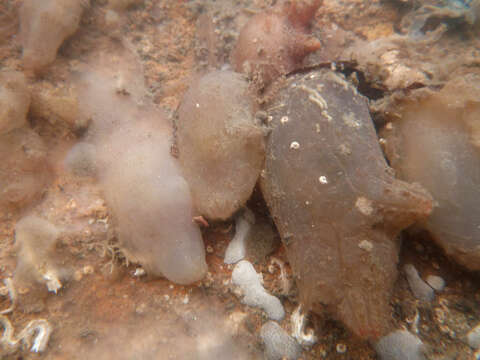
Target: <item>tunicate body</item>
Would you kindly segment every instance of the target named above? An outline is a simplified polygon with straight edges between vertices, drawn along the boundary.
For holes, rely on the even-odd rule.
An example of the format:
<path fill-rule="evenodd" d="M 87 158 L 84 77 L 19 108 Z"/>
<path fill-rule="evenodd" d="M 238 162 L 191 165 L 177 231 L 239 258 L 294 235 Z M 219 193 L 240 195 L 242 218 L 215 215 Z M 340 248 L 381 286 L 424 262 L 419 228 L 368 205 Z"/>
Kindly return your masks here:
<path fill-rule="evenodd" d="M 38 199 L 41 193 L 48 181 L 50 172 L 47 163 L 47 149 L 43 140 L 37 133 L 27 127 L 23 127 L 18 129 L 13 130 L 6 134 L 0 135 L 0 157 L 2 160 L 0 167 L 0 206 L 11 208 L 24 207 L 31 203 L 33 200 Z"/>
<path fill-rule="evenodd" d="M 243 206 L 250 196 L 256 183 L 264 162 L 264 130 L 255 123 L 253 115 L 253 101 L 246 81 L 241 75 L 228 71 L 215 71 L 204 76 L 192 85 L 186 93 L 178 110 L 178 116 L 176 136 L 180 163 L 185 177 L 190 187 L 195 208 L 201 214 L 210 219 L 226 219 Z"/>
<path fill-rule="evenodd" d="M 95 145 L 83 142 L 79 142 L 73 146 L 67 154 L 64 163 L 67 170 L 78 176 L 95 176 L 97 170 L 96 167 L 96 150 Z"/>
<path fill-rule="evenodd" d="M 303 60 L 308 54 L 320 49 L 320 41 L 308 35 L 309 25 L 322 1 L 315 0 L 310 2 L 304 1 L 280 2 L 275 6 L 268 10 L 255 15 L 242 29 L 232 54 L 232 65 L 236 71 L 247 75 L 258 88 L 266 87 L 279 77 L 301 67 Z"/>
<path fill-rule="evenodd" d="M 89 2 L 84 0 L 25 0 L 20 10 L 20 17 L 21 37 L 23 48 L 23 61 L 26 68 L 31 69 L 35 71 L 40 70 L 54 61 L 56 57 L 58 49 L 65 39 L 74 34 L 78 27 L 80 22 L 84 7 Z"/>
<path fill-rule="evenodd" d="M 16 225 L 15 232 L 16 246 L 18 249 L 18 261 L 15 272 L 14 280 L 18 286 L 23 285 L 32 281 L 41 284 L 46 284 L 49 291 L 53 291 L 56 293 L 61 286 L 58 275 L 58 270 L 53 257 L 56 243 L 60 234 L 59 229 L 53 224 L 46 220 L 34 215 L 23 217 Z"/>
<path fill-rule="evenodd" d="M 4 134 L 10 131 L 21 127 L 26 124 L 26 117 L 30 103 L 30 94 L 25 77 L 22 73 L 14 71 L 2 71 L 0 74 L 0 134 Z"/>
<path fill-rule="evenodd" d="M 398 248 L 397 234 L 402 229 L 431 213 L 432 199 L 421 187 L 395 179 L 382 154 L 365 99 L 342 76 L 328 70 L 290 76 L 285 86 L 266 107 L 273 128 L 267 142 L 266 168 L 261 177 L 261 189 L 287 250 L 287 254 L 295 275 L 301 298 L 307 308 L 320 312 L 327 309 L 361 338 L 375 339 L 387 332 L 390 316 L 389 300 L 397 274 Z"/>
<path fill-rule="evenodd" d="M 478 206 L 480 199 L 480 157 L 479 136 L 480 105 L 471 101 L 467 96 L 474 97 L 479 92 L 472 92 L 463 97 L 468 88 L 447 87 L 442 92 L 432 95 L 429 99 L 405 106 L 400 120 L 388 124 L 381 134 L 385 139 L 387 156 L 400 177 L 408 181 L 418 182 L 434 196 L 435 205 L 431 216 L 420 225 L 429 231 L 433 238 L 445 251 L 445 253 L 470 270 L 480 270 L 480 215 Z"/>
<path fill-rule="evenodd" d="M 115 80 L 104 73 L 108 73 L 110 69 L 101 68 L 97 70 L 88 68 L 79 83 L 80 101 L 82 108 L 92 119 L 89 140 L 95 147 L 97 176 L 103 189 L 107 204 L 111 210 L 118 234 L 121 248 L 130 260 L 139 262 L 151 276 L 164 276 L 171 281 L 181 284 L 187 284 L 201 279 L 207 271 L 204 246 L 199 228 L 193 220 L 194 214 L 188 185 L 182 175 L 177 161 L 171 154 L 172 128 L 161 113 L 149 102 L 140 107 L 137 93 L 132 92 L 127 95 L 118 91 L 118 85 Z M 126 69 L 118 69 L 118 76 L 124 76 L 121 70 Z"/>

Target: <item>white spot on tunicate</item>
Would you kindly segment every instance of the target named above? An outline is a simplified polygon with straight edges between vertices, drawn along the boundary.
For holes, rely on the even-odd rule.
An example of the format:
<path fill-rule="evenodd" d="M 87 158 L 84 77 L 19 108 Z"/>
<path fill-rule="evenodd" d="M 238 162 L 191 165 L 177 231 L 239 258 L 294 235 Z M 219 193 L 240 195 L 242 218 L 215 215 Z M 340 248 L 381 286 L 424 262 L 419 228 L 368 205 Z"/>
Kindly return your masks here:
<path fill-rule="evenodd" d="M 346 125 L 347 125 L 350 127 L 357 129 L 361 128 L 362 124 L 357 120 L 354 113 L 352 112 L 347 113 L 349 114 L 344 114 L 343 117 L 343 119 Z"/>
<path fill-rule="evenodd" d="M 350 155 L 352 151 L 351 151 L 350 147 L 346 144 L 341 144 L 339 147 L 340 153 L 343 155 Z"/>
<path fill-rule="evenodd" d="M 358 197 L 355 204 L 356 207 L 363 215 L 368 216 L 372 215 L 373 211 L 374 211 L 372 203 L 372 201 L 364 197 Z"/>
<path fill-rule="evenodd" d="M 338 343 L 336 346 L 336 349 L 337 353 L 343 354 L 347 351 L 347 347 L 346 345 L 342 343 Z"/>
<path fill-rule="evenodd" d="M 185 295 L 185 296 L 182 301 L 183 305 L 184 303 L 185 305 L 189 303 L 189 299 L 188 295 Z"/>
<path fill-rule="evenodd" d="M 327 184 L 328 182 L 328 180 L 326 176 L 320 176 L 319 178 L 319 182 L 322 184 Z"/>
<path fill-rule="evenodd" d="M 319 123 L 315 124 L 317 134 L 318 133 L 320 133 L 321 129 L 319 124 L 317 124 Z"/>
<path fill-rule="evenodd" d="M 317 105 L 322 109 L 326 108 L 327 107 L 327 103 L 322 99 L 324 98 L 320 99 L 319 97 L 312 96 L 314 95 L 309 95 L 308 99 L 313 102 Z"/>
<path fill-rule="evenodd" d="M 200 108 L 200 104 L 198 103 L 195 104 L 196 108 Z"/>
<path fill-rule="evenodd" d="M 359 248 L 368 252 L 372 251 L 373 247 L 373 245 L 370 241 L 366 240 L 362 240 L 358 245 Z"/>
<path fill-rule="evenodd" d="M 388 122 L 385 126 L 386 129 L 389 130 L 393 130 L 393 124 L 390 122 Z"/>
<path fill-rule="evenodd" d="M 310 205 L 310 201 L 306 200 L 308 201 L 305 201 L 306 206 L 307 205 Z"/>
<path fill-rule="evenodd" d="M 385 145 L 387 142 L 388 141 L 384 138 L 381 138 L 380 137 L 379 142 L 381 145 Z"/>
<path fill-rule="evenodd" d="M 294 149 L 295 150 L 299 149 L 300 145 L 297 141 L 293 141 L 290 145 L 290 149 Z"/>
<path fill-rule="evenodd" d="M 323 110 L 329 109 L 328 108 L 328 104 L 318 91 L 315 90 L 304 85 L 301 85 L 299 88 L 303 90 L 309 94 L 309 95 L 308 99 L 317 105 Z"/>
<path fill-rule="evenodd" d="M 324 111 L 321 112 L 322 116 L 323 116 L 328 120 L 326 121 L 330 122 L 332 121 L 332 117 L 328 114 L 328 112 L 324 110 Z"/>
<path fill-rule="evenodd" d="M 288 116 L 283 116 L 280 121 L 281 121 L 282 124 L 284 124 L 288 122 L 289 120 Z"/>
<path fill-rule="evenodd" d="M 327 72 L 327 78 L 331 81 L 341 86 L 346 90 L 348 90 L 350 86 L 349 82 L 346 81 L 344 77 L 339 75 L 336 73 L 329 72 L 328 74 Z M 356 94 L 356 90 L 354 87 L 353 89 Z"/>

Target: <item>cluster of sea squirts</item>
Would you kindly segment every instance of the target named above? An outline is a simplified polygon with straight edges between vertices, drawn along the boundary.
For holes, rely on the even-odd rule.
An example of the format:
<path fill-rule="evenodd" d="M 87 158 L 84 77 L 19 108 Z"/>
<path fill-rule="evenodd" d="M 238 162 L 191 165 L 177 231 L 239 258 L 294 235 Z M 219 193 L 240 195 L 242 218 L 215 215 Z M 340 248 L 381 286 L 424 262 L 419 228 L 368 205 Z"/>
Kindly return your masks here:
<path fill-rule="evenodd" d="M 291 2 L 285 1 L 253 17 L 241 31 L 231 58 L 232 70 L 214 71 L 199 78 L 185 94 L 177 112 L 174 134 L 178 160 L 170 155 L 169 139 L 173 136 L 170 124 L 149 104 L 120 100 L 118 86 L 107 77 L 99 84 L 89 81 L 92 68 L 81 78 L 78 87 L 83 109 L 92 120 L 86 141 L 76 146 L 67 157 L 66 165 L 83 176 L 94 173 L 105 192 L 105 197 L 115 219 L 120 243 L 128 257 L 142 264 L 148 272 L 181 284 L 192 283 L 202 278 L 207 270 L 200 231 L 192 219 L 197 214 L 208 220 L 226 220 L 242 209 L 258 184 L 282 239 L 300 291 L 300 301 L 308 310 L 322 312 L 327 310 L 361 338 L 375 342 L 391 331 L 389 303 L 397 273 L 400 231 L 415 223 L 425 228 L 453 259 L 472 270 L 478 270 L 478 228 L 476 210 L 479 183 L 478 124 L 480 106 L 476 100 L 448 105 L 444 101 L 451 88 L 429 96 L 428 104 L 420 112 L 414 103 L 403 106 L 404 119 L 384 129 L 382 133 L 390 168 L 381 149 L 366 98 L 341 74 L 329 69 L 300 70 L 305 56 L 320 49 L 320 43 L 308 34 L 309 26 L 321 0 Z M 21 174 L 22 182 L 17 183 L 0 173 L 2 186 L 1 203 L 21 205 L 37 196 L 42 182 L 28 180 L 34 173 L 46 178 L 44 145 L 27 126 L 25 119 L 30 100 L 22 74 L 4 71 L 0 75 L 0 136 L 9 135 L 0 144 L 10 149 L 21 148 L 27 136 L 31 151 L 15 151 L 6 157 Z M 26 0 L 21 11 L 24 67 L 36 72 L 54 61 L 59 46 L 78 26 L 85 2 L 47 0 L 48 6 Z M 56 33 L 49 44 L 40 48 L 38 37 L 45 32 Z M 30 218 L 28 229 L 18 234 L 47 226 L 40 221 Z M 56 13 L 68 13 L 59 24 L 47 20 Z M 53 269 L 35 276 L 41 281 L 55 273 Z M 125 147 L 126 139 L 140 145 L 133 148 Z M 19 274 L 32 266 L 23 262 Z M 53 227 L 46 237 L 55 238 L 56 231 Z M 107 104 L 98 112 L 98 105 L 102 99 Z M 261 122 L 255 114 L 266 113 Z M 61 283 L 54 280 L 53 287 L 57 290 Z M 98 81 L 103 76 L 100 70 L 95 75 Z M 156 189 L 154 196 L 146 190 Z M 94 93 L 99 99 L 88 98 Z"/>

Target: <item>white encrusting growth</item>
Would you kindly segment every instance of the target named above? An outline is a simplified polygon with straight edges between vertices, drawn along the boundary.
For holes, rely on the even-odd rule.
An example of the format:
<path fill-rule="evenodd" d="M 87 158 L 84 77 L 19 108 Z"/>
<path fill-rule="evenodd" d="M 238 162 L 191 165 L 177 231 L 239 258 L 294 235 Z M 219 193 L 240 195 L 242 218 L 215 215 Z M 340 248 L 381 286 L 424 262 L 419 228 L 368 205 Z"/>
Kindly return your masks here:
<path fill-rule="evenodd" d="M 241 302 L 249 306 L 258 307 L 262 308 L 270 319 L 279 321 L 283 319 L 285 315 L 285 312 L 282 304 L 278 298 L 268 293 L 263 287 L 261 274 L 258 274 L 251 263 L 245 260 L 242 260 L 236 264 L 232 274 L 232 281 L 234 285 L 238 286 L 243 296 Z"/>
<path fill-rule="evenodd" d="M 434 290 L 426 283 L 423 280 L 419 275 L 417 269 L 411 264 L 406 264 L 404 269 L 410 289 L 415 297 L 416 298 L 422 301 L 431 301 L 435 298 Z"/>
<path fill-rule="evenodd" d="M 265 356 L 267 360 L 284 360 L 282 359 L 295 360 L 301 355 L 301 348 L 299 345 L 280 325 L 273 321 L 269 321 L 262 326 L 260 333 L 261 338 L 265 346 Z"/>
<path fill-rule="evenodd" d="M 248 238 L 252 225 L 255 221 L 254 215 L 249 209 L 245 209 L 243 213 L 236 218 L 236 232 L 234 238 L 230 242 L 226 250 L 224 261 L 224 263 L 228 264 L 232 264 L 236 263 L 244 258 L 246 254 L 246 239 Z"/>
<path fill-rule="evenodd" d="M 397 330 L 381 338 L 375 347 L 377 354 L 381 360 L 402 360 L 406 359 L 413 360 L 421 360 L 425 359 L 422 352 L 423 344 L 419 338 L 405 330 Z"/>
<path fill-rule="evenodd" d="M 467 335 L 467 342 L 471 348 L 476 349 L 474 350 L 480 349 L 480 324 L 477 325 L 477 326 L 470 330 Z"/>

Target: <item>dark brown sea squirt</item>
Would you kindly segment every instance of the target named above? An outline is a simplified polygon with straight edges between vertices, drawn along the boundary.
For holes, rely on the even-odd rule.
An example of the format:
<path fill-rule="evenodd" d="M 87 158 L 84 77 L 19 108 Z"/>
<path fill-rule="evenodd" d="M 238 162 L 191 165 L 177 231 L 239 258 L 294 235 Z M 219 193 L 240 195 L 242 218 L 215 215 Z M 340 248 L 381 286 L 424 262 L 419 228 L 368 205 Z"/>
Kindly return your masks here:
<path fill-rule="evenodd" d="M 310 23 L 321 3 L 321 0 L 299 0 L 297 1 L 282 1 L 278 5 L 267 11 L 258 14 L 251 19 L 242 29 L 232 54 L 232 64 L 235 71 L 246 74 L 261 88 L 267 86 L 279 76 L 286 74 L 299 67 L 306 56 L 320 48 L 320 41 L 308 35 Z"/>
<path fill-rule="evenodd" d="M 191 191 L 194 205 L 198 212 L 210 219 L 226 219 L 246 203 L 252 192 L 264 163 L 265 151 L 263 128 L 255 123 L 253 112 L 253 101 L 246 81 L 242 75 L 229 71 L 214 71 L 204 76 L 192 85 L 186 93 L 178 110 L 177 132 L 176 133 L 180 164 Z"/>
<path fill-rule="evenodd" d="M 342 76 L 330 71 L 324 70 L 289 77 L 287 84 L 266 107 L 273 127 L 267 143 L 266 168 L 261 177 L 261 188 L 284 243 L 299 287 L 301 300 L 307 308 L 318 312 L 328 310 L 357 335 L 364 339 L 375 340 L 388 332 L 390 315 L 389 301 L 396 276 L 399 244 L 397 236 L 402 229 L 430 213 L 432 206 L 431 196 L 420 187 L 395 179 L 382 154 L 365 99 Z"/>

